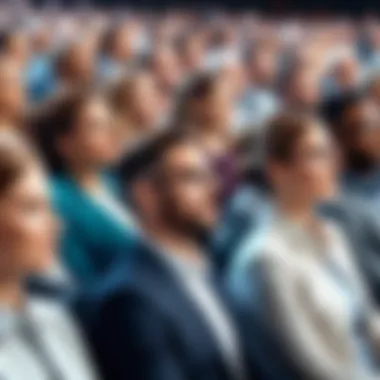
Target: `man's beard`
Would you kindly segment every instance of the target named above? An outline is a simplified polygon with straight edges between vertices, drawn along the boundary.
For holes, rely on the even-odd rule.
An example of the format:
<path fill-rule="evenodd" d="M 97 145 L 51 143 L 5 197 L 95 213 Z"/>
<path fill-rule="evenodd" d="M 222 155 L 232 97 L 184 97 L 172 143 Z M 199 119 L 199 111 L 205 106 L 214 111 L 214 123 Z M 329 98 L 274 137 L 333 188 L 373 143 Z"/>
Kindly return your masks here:
<path fill-rule="evenodd" d="M 203 246 L 209 241 L 212 232 L 212 228 L 198 221 L 194 220 L 187 219 L 178 215 L 175 211 L 171 211 L 166 213 L 165 221 L 170 228 L 178 234 L 184 236 L 189 240 L 193 241 L 202 246 Z"/>

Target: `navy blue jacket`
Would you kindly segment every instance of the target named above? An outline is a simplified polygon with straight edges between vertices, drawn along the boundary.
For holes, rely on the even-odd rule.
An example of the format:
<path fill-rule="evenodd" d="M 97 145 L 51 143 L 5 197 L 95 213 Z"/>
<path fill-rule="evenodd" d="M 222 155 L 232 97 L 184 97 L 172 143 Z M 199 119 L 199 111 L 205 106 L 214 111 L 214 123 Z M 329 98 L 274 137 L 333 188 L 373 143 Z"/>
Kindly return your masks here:
<path fill-rule="evenodd" d="M 117 267 L 102 286 L 79 300 L 78 314 L 83 323 L 103 375 L 105 379 L 124 380 L 234 380 L 220 353 L 213 336 L 194 303 L 189 299 L 175 275 L 150 247 L 140 244 L 128 255 L 128 259 Z M 248 379 L 258 379 L 248 368 Z"/>

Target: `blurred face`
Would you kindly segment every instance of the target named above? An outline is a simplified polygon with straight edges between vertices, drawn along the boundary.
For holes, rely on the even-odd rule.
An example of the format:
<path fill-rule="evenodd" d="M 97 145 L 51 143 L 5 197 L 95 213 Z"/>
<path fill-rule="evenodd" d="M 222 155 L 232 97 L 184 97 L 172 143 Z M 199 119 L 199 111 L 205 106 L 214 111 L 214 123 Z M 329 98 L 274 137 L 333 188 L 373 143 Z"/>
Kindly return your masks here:
<path fill-rule="evenodd" d="M 100 169 L 113 164 L 119 157 L 121 150 L 121 144 L 117 138 L 118 134 L 109 109 L 102 98 L 93 98 L 86 103 L 79 112 L 76 122 L 71 131 L 58 142 L 58 147 L 65 158 L 71 165 L 86 166 Z"/>
<path fill-rule="evenodd" d="M 350 57 L 340 63 L 336 69 L 335 76 L 337 81 L 342 88 L 352 88 L 357 84 L 359 75 L 359 68 L 357 60 L 353 57 Z"/>
<path fill-rule="evenodd" d="M 330 137 L 324 129 L 320 125 L 315 125 L 301 137 L 295 147 L 292 155 L 289 161 L 285 163 L 275 163 L 271 166 L 270 172 L 274 180 L 275 185 L 288 199 L 292 199 L 296 202 L 315 203 L 331 198 L 336 193 L 338 168 L 336 154 Z"/>
<path fill-rule="evenodd" d="M 196 105 L 196 111 L 199 115 L 202 123 L 202 121 L 210 125 L 214 125 L 219 128 L 228 129 L 232 120 L 233 106 L 233 96 L 229 81 L 223 79 L 218 81 L 214 88 L 206 99 L 200 101 Z"/>
<path fill-rule="evenodd" d="M 51 46 L 52 38 L 52 37 L 47 28 L 42 28 L 38 30 L 37 30 L 33 36 L 32 41 L 33 54 L 34 53 L 43 53 L 48 51 Z"/>
<path fill-rule="evenodd" d="M 222 78 L 227 82 L 224 86 L 229 87 L 230 94 L 237 99 L 243 94 L 247 86 L 246 73 L 243 66 L 242 66 L 241 62 L 237 61 L 236 62 L 232 62 L 224 68 L 221 72 Z"/>
<path fill-rule="evenodd" d="M 362 170 L 372 168 L 376 163 L 379 157 L 380 141 L 380 117 L 378 107 L 372 101 L 364 100 L 352 106 L 344 112 L 344 119 L 339 131 L 339 138 L 343 146 L 348 166 L 354 169 Z"/>
<path fill-rule="evenodd" d="M 181 69 L 181 65 L 178 57 L 175 51 L 169 46 L 164 46 L 155 51 L 154 64 L 154 72 L 157 82 L 162 86 L 163 90 L 171 90 L 175 88 L 179 83 L 181 79 L 182 74 Z"/>
<path fill-rule="evenodd" d="M 137 81 L 132 98 L 127 100 L 132 102 L 132 104 L 126 104 L 126 109 L 130 108 L 134 114 L 136 121 L 141 125 L 151 127 L 157 124 L 159 120 L 161 112 L 161 102 L 160 93 L 153 77 L 149 74 L 145 74 L 140 76 Z"/>
<path fill-rule="evenodd" d="M 192 71 L 197 69 L 201 66 L 203 59 L 205 47 L 204 48 L 204 43 L 200 37 L 193 37 L 188 40 L 185 48 L 183 60 L 184 60 L 184 65 L 186 70 Z"/>
<path fill-rule="evenodd" d="M 157 190 L 158 195 L 157 201 L 161 208 L 162 217 L 174 226 L 186 232 L 201 233 L 210 229 L 216 221 L 218 214 L 217 199 L 217 188 L 213 173 L 208 163 L 207 158 L 201 149 L 196 145 L 190 142 L 181 144 L 167 152 L 164 159 L 160 183 Z"/>
<path fill-rule="evenodd" d="M 18 118 L 24 109 L 25 103 L 25 94 L 22 82 L 21 70 L 17 64 L 10 60 L 0 62 L 0 88 L 2 89 L 0 92 L 0 113 L 6 116 L 10 119 Z"/>
<path fill-rule="evenodd" d="M 291 86 L 289 90 L 294 103 L 299 105 L 308 107 L 316 105 L 320 99 L 320 93 L 319 84 L 317 78 L 313 70 L 304 69 L 306 70 L 301 69 L 298 73 L 296 73 L 292 81 Z"/>
<path fill-rule="evenodd" d="M 271 50 L 267 49 L 263 49 L 263 50 L 254 55 L 251 59 L 250 66 L 254 81 L 260 85 L 269 85 L 273 83 L 275 79 L 277 68 L 276 55 Z"/>
<path fill-rule="evenodd" d="M 134 39 L 134 30 L 132 30 L 126 26 L 122 26 L 118 31 L 115 37 L 113 48 L 113 54 L 115 58 L 121 61 L 126 61 L 132 58 L 134 51 L 133 41 Z"/>
<path fill-rule="evenodd" d="M 94 62 L 95 62 L 93 49 L 89 46 L 81 44 L 77 44 L 79 45 L 74 46 L 70 52 L 70 56 L 68 58 L 68 70 L 70 75 L 81 83 L 90 81 L 92 77 L 94 70 Z"/>
<path fill-rule="evenodd" d="M 3 276 L 22 277 L 28 274 L 42 272 L 48 269 L 52 264 L 56 247 L 58 224 L 52 213 L 50 206 L 46 180 L 40 168 L 35 165 L 31 164 L 21 176 L 0 198 L 0 268 L 0 272 Z"/>

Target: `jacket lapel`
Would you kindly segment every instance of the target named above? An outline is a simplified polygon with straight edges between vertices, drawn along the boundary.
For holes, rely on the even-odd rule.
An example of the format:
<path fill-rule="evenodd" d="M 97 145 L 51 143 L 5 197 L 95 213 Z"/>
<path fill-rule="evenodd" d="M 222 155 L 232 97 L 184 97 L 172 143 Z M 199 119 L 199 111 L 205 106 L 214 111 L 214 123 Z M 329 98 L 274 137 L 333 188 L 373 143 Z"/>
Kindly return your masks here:
<path fill-rule="evenodd" d="M 159 253 L 153 251 L 153 248 L 143 245 L 139 254 L 139 263 L 140 278 L 145 282 L 144 287 L 150 291 L 154 299 L 158 301 L 162 309 L 166 311 L 181 335 L 181 339 L 184 340 L 187 347 L 196 347 L 200 356 L 209 357 L 213 357 L 215 361 L 215 365 L 219 367 L 222 374 L 221 380 L 230 378 L 228 369 L 223 359 L 216 341 L 208 326 L 204 316 L 192 300 L 181 282 L 174 272 L 172 268 L 159 257 Z"/>

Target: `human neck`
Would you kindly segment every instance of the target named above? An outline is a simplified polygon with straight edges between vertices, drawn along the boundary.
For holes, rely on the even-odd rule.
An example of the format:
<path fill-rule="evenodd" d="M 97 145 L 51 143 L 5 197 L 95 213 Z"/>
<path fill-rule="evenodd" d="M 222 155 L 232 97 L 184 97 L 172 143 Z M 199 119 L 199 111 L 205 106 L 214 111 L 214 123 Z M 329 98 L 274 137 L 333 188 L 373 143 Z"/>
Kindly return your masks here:
<path fill-rule="evenodd" d="M 161 246 L 168 249 L 171 253 L 176 255 L 176 256 L 185 258 L 192 261 L 198 262 L 203 261 L 203 257 L 201 253 L 201 248 L 198 242 L 192 237 L 187 235 L 167 226 L 162 225 L 145 225 L 144 230 L 149 239 Z"/>
<path fill-rule="evenodd" d="M 276 205 L 281 214 L 293 221 L 304 225 L 308 225 L 312 224 L 315 219 L 314 211 L 314 207 L 308 202 L 303 202 L 299 200 L 294 200 L 289 197 L 283 196 L 279 196 L 277 199 Z"/>
<path fill-rule="evenodd" d="M 80 186 L 81 187 L 86 190 L 91 192 L 93 190 L 98 189 L 101 184 L 101 181 L 100 176 L 98 171 L 92 168 L 88 167 L 82 167 L 84 166 L 80 167 L 77 167 L 70 170 L 71 175 Z"/>
<path fill-rule="evenodd" d="M 17 281 L 5 281 L 0 283 L 0 305 L 7 307 L 13 310 L 19 310 L 22 308 L 24 301 L 24 294 L 21 283 Z"/>

